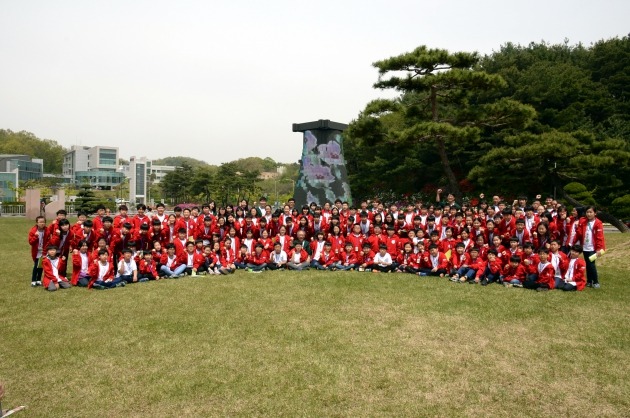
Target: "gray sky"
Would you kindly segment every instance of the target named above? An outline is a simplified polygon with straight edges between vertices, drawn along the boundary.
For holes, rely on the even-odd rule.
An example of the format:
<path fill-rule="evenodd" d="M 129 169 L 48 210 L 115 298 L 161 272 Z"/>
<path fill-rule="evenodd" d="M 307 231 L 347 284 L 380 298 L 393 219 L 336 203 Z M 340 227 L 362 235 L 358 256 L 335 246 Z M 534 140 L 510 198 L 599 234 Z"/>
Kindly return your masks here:
<path fill-rule="evenodd" d="M 345 124 L 355 118 L 369 100 L 389 95 L 371 87 L 378 75 L 370 63 L 411 50 L 422 43 L 432 48 L 489 53 L 508 41 L 524 44 L 534 41 L 590 43 L 607 38 L 629 34 L 630 1 L 472 1 L 468 0 L 436 1 L 328 1 L 269 0 L 265 1 L 176 1 L 146 0 L 70 1 L 0 0 L 0 128 L 33 132 L 37 137 L 54 139 L 66 147 L 74 144 L 119 146 L 121 157 L 128 159 L 132 155 L 153 158 L 181 155 L 197 158 L 215 164 L 250 156 L 270 157 L 281 162 L 297 162 L 301 153 L 301 134 L 291 132 L 291 124 L 327 118 Z"/>

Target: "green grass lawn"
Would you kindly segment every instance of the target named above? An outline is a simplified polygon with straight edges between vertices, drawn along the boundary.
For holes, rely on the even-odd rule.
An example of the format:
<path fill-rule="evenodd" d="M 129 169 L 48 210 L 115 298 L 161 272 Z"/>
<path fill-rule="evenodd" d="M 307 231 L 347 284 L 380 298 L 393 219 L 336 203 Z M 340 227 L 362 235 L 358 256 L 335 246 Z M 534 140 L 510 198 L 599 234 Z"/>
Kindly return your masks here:
<path fill-rule="evenodd" d="M 0 218 L 0 378 L 7 386 L 4 407 L 26 404 L 29 409 L 16 417 L 177 416 L 563 416 L 630 416 L 630 297 L 628 284 L 630 235 L 608 234 L 609 253 L 599 263 L 601 289 L 573 293 L 545 292 L 454 284 L 443 279 L 421 278 L 405 274 L 373 274 L 353 272 L 272 272 L 191 278 L 145 283 L 104 291 L 89 291 L 77 288 L 50 293 L 30 286 L 31 261 L 25 236 L 32 222 L 16 218 Z"/>

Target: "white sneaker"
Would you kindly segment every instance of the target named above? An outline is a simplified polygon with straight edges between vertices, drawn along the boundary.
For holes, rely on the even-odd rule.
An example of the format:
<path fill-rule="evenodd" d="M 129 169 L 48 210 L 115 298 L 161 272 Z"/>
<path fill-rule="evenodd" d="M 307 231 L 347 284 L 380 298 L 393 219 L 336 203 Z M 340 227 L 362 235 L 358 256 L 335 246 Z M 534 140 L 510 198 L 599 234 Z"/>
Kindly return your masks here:
<path fill-rule="evenodd" d="M 37 286 L 37 282 L 31 282 L 31 287 L 36 287 Z"/>
<path fill-rule="evenodd" d="M 42 282 L 41 281 L 37 281 L 36 284 L 36 286 L 42 286 Z"/>

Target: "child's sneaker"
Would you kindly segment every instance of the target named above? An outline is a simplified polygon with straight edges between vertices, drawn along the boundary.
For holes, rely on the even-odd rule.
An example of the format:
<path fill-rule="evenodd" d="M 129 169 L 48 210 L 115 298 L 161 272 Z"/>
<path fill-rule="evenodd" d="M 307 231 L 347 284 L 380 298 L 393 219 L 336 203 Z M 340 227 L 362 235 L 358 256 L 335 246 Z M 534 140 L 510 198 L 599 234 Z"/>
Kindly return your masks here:
<path fill-rule="evenodd" d="M 516 283 L 518 284 L 513 284 L 513 287 L 518 288 L 523 288 L 523 284 L 521 283 Z"/>
<path fill-rule="evenodd" d="M 505 288 L 509 288 L 514 287 L 514 285 L 510 283 L 504 282 L 503 285 Z"/>
<path fill-rule="evenodd" d="M 116 284 L 115 288 L 116 287 L 124 287 L 126 286 L 126 282 L 124 281 L 119 282 L 121 283 Z"/>
<path fill-rule="evenodd" d="M 37 282 L 31 282 L 31 287 L 37 287 Z"/>
<path fill-rule="evenodd" d="M 36 286 L 42 286 L 42 282 L 41 281 L 37 281 L 36 284 Z"/>

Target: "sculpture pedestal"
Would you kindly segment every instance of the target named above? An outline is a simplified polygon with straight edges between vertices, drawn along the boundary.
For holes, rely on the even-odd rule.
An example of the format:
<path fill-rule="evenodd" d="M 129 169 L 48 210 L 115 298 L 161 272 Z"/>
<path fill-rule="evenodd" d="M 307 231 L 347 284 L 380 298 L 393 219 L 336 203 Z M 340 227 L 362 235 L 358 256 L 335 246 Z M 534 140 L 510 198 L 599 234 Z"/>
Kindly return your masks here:
<path fill-rule="evenodd" d="M 328 120 L 319 120 L 317 121 L 297 124 L 293 124 L 293 132 L 303 132 L 303 147 L 299 177 L 294 190 L 294 198 L 298 206 L 307 205 L 313 202 L 320 206 L 327 202 L 333 203 L 337 199 L 351 203 L 351 193 L 347 178 L 347 173 L 343 151 L 343 141 L 342 132 L 347 128 L 346 124 L 339 123 Z"/>

